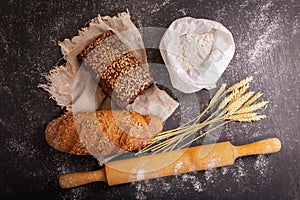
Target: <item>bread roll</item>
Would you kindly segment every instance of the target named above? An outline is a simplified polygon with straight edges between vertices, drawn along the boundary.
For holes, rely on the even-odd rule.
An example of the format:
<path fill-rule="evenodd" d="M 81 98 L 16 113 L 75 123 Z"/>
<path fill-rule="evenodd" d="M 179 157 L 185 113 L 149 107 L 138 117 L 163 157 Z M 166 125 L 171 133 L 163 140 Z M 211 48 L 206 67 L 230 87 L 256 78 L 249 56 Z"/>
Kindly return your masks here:
<path fill-rule="evenodd" d="M 105 110 L 95 112 L 75 113 L 68 113 L 50 122 L 46 128 L 45 133 L 46 140 L 50 146 L 54 147 L 56 150 L 68 153 L 80 155 L 98 155 L 120 153 L 126 151 L 131 151 L 142 148 L 148 144 L 156 134 L 162 131 L 162 123 L 160 119 L 149 115 L 141 115 L 135 112 L 117 110 L 119 111 Z"/>

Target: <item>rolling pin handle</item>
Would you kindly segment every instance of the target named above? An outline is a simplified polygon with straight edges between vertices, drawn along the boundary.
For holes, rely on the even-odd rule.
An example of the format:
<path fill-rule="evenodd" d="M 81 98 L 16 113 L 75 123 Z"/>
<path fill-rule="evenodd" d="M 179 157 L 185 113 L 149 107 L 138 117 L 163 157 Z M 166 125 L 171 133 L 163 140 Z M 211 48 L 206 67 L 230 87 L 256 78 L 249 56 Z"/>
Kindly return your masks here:
<path fill-rule="evenodd" d="M 89 172 L 80 172 L 65 174 L 60 176 L 59 179 L 59 184 L 62 189 L 75 187 L 94 182 L 101 181 L 105 181 L 106 183 L 106 176 L 104 168 L 103 169 Z"/>
<path fill-rule="evenodd" d="M 251 155 L 264 154 L 274 153 L 280 151 L 281 147 L 281 143 L 279 139 L 277 138 L 271 138 L 263 140 L 260 141 L 245 145 L 235 147 L 236 153 L 236 158 L 243 156 Z"/>

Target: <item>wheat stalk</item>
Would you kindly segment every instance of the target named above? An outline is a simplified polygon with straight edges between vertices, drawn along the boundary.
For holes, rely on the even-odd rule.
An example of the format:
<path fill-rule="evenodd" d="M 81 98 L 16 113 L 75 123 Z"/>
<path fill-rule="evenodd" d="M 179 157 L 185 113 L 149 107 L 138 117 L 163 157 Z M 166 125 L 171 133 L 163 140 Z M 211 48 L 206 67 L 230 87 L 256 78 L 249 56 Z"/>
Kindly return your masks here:
<path fill-rule="evenodd" d="M 151 152 L 155 153 L 164 151 L 168 151 L 172 150 L 176 148 L 183 148 L 206 135 L 216 129 L 232 121 L 245 122 L 249 122 L 258 121 L 266 117 L 265 115 L 260 115 L 254 112 L 266 106 L 269 101 L 264 101 L 257 103 L 253 104 L 258 98 L 262 96 L 262 93 L 246 92 L 249 87 L 253 77 L 248 77 L 236 84 L 230 87 L 226 91 L 226 84 L 223 84 L 215 94 L 207 106 L 198 116 L 187 123 L 182 125 L 177 128 L 160 133 L 154 137 L 154 139 L 144 148 L 140 150 L 137 154 L 141 154 L 147 152 Z M 215 124 L 218 123 L 220 124 L 211 129 L 199 135 L 193 139 L 186 142 L 185 141 L 187 139 L 200 130 L 209 125 Z M 204 120 L 200 121 L 204 115 L 209 110 L 214 106 L 218 101 L 219 103 L 216 110 L 209 116 Z M 179 147 L 178 146 L 183 140 L 185 143 Z M 222 95 L 226 95 L 222 101 L 221 102 Z"/>

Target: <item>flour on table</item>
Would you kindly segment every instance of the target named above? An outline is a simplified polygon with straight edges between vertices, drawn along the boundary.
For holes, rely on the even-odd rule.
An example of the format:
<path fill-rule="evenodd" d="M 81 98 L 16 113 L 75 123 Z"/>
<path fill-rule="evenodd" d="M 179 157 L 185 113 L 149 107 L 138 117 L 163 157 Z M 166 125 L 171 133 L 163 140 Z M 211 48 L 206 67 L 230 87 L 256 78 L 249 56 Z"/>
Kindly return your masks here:
<path fill-rule="evenodd" d="M 262 177 L 266 177 L 268 172 L 268 168 L 270 160 L 266 155 L 259 155 L 257 158 L 257 159 L 254 165 L 254 169 L 258 171 L 260 176 Z"/>
<path fill-rule="evenodd" d="M 244 178 L 247 174 L 244 162 L 242 159 L 243 158 L 239 158 L 235 163 L 236 164 L 232 167 L 236 168 L 231 172 L 233 173 L 232 176 L 234 177 L 232 177 L 235 182 L 242 182 L 244 180 L 243 176 Z"/>
<path fill-rule="evenodd" d="M 243 158 L 238 158 L 234 165 L 217 168 L 213 168 L 205 171 L 194 172 L 173 176 L 170 178 L 160 178 L 135 182 L 131 185 L 135 187 L 135 195 L 136 199 L 140 199 L 144 200 L 148 199 L 152 199 L 153 195 L 159 194 L 161 196 L 168 194 L 173 190 L 184 187 L 187 190 L 191 190 L 197 192 L 203 192 L 208 190 L 213 187 L 221 181 L 219 180 L 224 180 L 226 176 L 230 176 L 235 184 L 239 185 L 240 191 L 251 191 L 251 186 L 249 186 L 249 180 L 250 176 L 256 176 L 261 179 L 262 178 L 264 183 L 271 183 L 270 159 L 265 155 L 258 155 L 255 161 L 255 157 L 252 159 L 253 165 L 246 165 Z M 183 167 L 184 163 L 177 163 L 175 170 Z M 224 187 L 224 191 L 229 192 L 233 189 L 229 186 L 225 188 Z M 253 174 L 253 170 L 259 174 Z M 211 163 L 219 162 L 216 160 Z"/>
<path fill-rule="evenodd" d="M 205 190 L 206 190 L 206 183 L 205 179 L 201 178 L 203 179 L 197 177 L 196 175 L 190 174 L 183 174 L 182 177 L 182 181 L 184 182 L 188 182 L 192 185 L 193 189 L 197 192 L 201 192 Z"/>
<path fill-rule="evenodd" d="M 266 55 L 283 42 L 287 40 L 281 32 L 285 30 L 284 26 L 289 23 L 288 19 L 285 16 L 287 12 L 287 5 L 283 5 L 278 11 L 274 4 L 274 0 L 262 1 L 264 2 L 256 4 L 256 11 L 252 13 L 245 12 L 246 17 L 251 19 L 249 26 L 243 35 L 236 37 L 242 49 L 247 49 L 246 58 L 249 64 L 255 64 L 258 60 L 263 59 L 265 55 Z M 245 57 L 239 53 L 245 53 L 243 52 L 237 52 L 237 57 Z"/>

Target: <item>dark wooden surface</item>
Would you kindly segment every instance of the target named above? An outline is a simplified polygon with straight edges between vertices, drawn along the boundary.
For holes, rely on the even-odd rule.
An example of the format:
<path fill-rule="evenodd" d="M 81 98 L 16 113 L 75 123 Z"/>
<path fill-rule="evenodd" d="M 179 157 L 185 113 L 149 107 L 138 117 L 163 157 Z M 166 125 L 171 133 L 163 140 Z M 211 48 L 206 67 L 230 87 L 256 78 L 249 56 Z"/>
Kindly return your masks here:
<path fill-rule="evenodd" d="M 0 85 L 1 101 L 0 134 L 0 199 L 26 199 L 30 198 L 71 199 L 192 199 L 300 199 L 299 111 L 300 37 L 300 0 L 279 0 L 245 1 L 231 0 L 173 1 L 169 0 L 161 1 L 119 1 L 101 1 L 97 0 L 85 1 L 23 1 L 11 0 L 0 2 L 0 40 L 1 44 L 0 71 L 1 76 Z M 224 82 L 231 84 L 251 75 L 255 78 L 251 89 L 265 93 L 263 99 L 271 101 L 269 105 L 263 112 L 269 116 L 266 120 L 250 124 L 233 123 L 221 129 L 220 141 L 230 141 L 236 145 L 248 143 L 271 137 L 279 137 L 282 143 L 281 153 L 271 155 L 246 157 L 238 160 L 234 166 L 141 182 L 110 187 L 103 183 L 96 183 L 68 190 L 60 190 L 57 180 L 59 174 L 77 171 L 88 171 L 98 169 L 97 161 L 92 157 L 73 156 L 58 152 L 49 147 L 45 141 L 44 130 L 47 123 L 54 118 L 60 116 L 63 111 L 50 99 L 48 94 L 36 85 L 45 82 L 41 74 L 49 71 L 61 56 L 57 42 L 76 35 L 79 28 L 96 15 L 114 15 L 118 12 L 125 11 L 128 7 L 133 21 L 138 27 L 150 27 L 167 28 L 173 20 L 186 16 L 216 20 L 222 23 L 232 31 L 236 44 L 236 54 L 218 84 Z M 163 64 L 162 60 L 157 49 L 149 49 L 149 62 Z M 200 91 L 196 95 L 199 99 L 201 109 L 209 99 L 210 91 Z M 180 111 L 188 113 L 189 108 L 185 107 Z M 173 126 L 172 117 L 168 122 Z"/>

